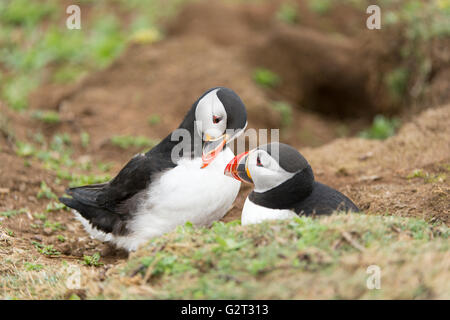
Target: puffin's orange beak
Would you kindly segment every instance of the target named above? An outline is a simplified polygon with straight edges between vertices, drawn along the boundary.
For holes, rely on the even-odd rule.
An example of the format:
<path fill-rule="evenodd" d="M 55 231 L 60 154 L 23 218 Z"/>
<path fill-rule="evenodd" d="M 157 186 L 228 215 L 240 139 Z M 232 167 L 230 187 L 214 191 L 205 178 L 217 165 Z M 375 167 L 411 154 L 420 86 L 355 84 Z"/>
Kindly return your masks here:
<path fill-rule="evenodd" d="M 208 166 L 217 156 L 223 149 L 226 144 L 228 139 L 228 136 L 229 135 L 225 134 L 220 137 L 216 139 L 212 138 L 209 136 L 206 137 L 203 149 L 202 160 L 202 164 L 201 168 L 204 168 Z"/>
<path fill-rule="evenodd" d="M 224 174 L 242 182 L 253 183 L 250 173 L 248 170 L 247 161 L 249 152 L 245 152 L 238 155 L 231 160 L 227 165 L 224 171 Z"/>

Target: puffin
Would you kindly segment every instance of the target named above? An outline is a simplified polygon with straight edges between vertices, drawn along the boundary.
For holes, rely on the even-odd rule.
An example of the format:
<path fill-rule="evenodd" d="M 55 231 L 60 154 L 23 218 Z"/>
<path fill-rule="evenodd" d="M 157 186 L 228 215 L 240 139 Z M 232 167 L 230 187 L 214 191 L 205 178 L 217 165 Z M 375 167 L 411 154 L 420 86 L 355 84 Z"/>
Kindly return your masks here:
<path fill-rule="evenodd" d="M 310 216 L 317 215 L 328 215 L 336 211 L 359 212 L 359 208 L 348 198 L 338 191 L 322 183 L 315 181 L 313 171 L 306 159 L 294 147 L 281 143 L 270 143 L 256 148 L 250 151 L 239 154 L 229 162 L 224 170 L 224 174 L 239 181 L 254 184 L 254 189 L 245 200 L 241 218 L 242 225 L 255 224 L 268 220 L 287 219 L 302 215 Z"/>
<path fill-rule="evenodd" d="M 247 127 L 247 114 L 245 106 L 240 98 L 233 90 L 223 87 L 216 87 L 208 90 L 195 101 L 178 128 L 166 137 L 157 145 L 147 152 L 135 155 L 120 171 L 113 179 L 105 183 L 69 188 L 65 191 L 67 195 L 59 198 L 62 203 L 71 208 L 77 218 L 92 237 L 130 251 L 134 251 L 144 242 L 168 232 L 189 221 L 196 226 L 209 226 L 215 221 L 221 219 L 231 207 L 239 191 L 241 182 L 230 179 L 223 175 L 224 168 L 234 155 L 228 144 L 240 135 Z"/>

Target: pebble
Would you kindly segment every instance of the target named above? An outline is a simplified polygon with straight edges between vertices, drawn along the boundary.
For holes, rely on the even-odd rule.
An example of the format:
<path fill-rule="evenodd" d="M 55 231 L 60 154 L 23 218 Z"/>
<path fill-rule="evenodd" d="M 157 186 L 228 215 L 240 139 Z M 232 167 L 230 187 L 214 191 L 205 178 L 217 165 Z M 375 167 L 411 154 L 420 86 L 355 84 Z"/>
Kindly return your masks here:
<path fill-rule="evenodd" d="M 40 236 L 36 235 L 35 235 L 31 237 L 31 239 L 39 242 L 42 242 L 42 238 Z"/>

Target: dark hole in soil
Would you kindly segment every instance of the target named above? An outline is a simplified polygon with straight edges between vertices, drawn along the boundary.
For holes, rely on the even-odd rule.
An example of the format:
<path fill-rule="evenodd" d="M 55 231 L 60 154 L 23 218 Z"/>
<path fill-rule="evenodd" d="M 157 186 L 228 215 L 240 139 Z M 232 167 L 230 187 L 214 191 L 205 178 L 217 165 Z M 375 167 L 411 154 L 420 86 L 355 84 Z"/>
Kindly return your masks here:
<path fill-rule="evenodd" d="M 298 102 L 298 104 L 306 108 L 323 114 L 326 116 L 339 118 L 366 117 L 371 115 L 374 109 L 372 102 L 369 96 L 361 85 L 351 84 L 333 83 L 328 83 L 316 84 L 306 90 L 304 95 Z"/>

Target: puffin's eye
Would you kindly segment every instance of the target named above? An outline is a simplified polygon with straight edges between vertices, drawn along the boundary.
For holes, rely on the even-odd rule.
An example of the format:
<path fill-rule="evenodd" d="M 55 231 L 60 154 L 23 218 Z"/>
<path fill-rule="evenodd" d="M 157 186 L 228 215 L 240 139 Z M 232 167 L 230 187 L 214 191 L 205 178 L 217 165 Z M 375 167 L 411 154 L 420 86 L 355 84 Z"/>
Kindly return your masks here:
<path fill-rule="evenodd" d="M 264 167 L 263 166 L 261 162 L 260 158 L 258 155 L 256 165 L 260 167 Z"/>
<path fill-rule="evenodd" d="M 222 117 L 214 116 L 213 117 L 213 123 L 215 124 L 219 123 L 222 119 Z"/>

